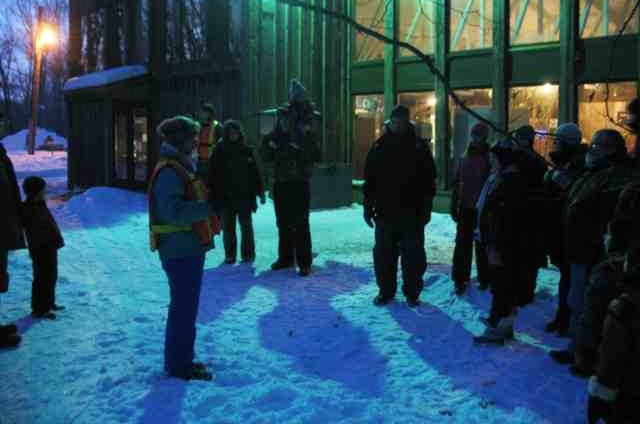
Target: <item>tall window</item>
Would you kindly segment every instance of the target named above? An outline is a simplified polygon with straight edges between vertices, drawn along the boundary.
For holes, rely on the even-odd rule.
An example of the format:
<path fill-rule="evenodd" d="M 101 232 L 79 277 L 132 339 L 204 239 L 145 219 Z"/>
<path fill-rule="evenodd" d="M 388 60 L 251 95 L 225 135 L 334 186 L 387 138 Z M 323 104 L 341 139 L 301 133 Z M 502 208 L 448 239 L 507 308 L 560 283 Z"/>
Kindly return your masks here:
<path fill-rule="evenodd" d="M 607 36 L 615 35 L 619 33 L 625 22 L 630 15 L 635 3 L 634 1 L 611 0 L 580 0 L 580 35 L 585 38 Z M 637 33 L 638 29 L 637 15 L 629 21 L 624 33 L 627 34 Z"/>
<path fill-rule="evenodd" d="M 354 135 L 352 149 L 352 164 L 356 178 L 363 178 L 364 174 L 364 166 L 367 154 L 373 143 L 380 137 L 384 120 L 384 97 L 381 93 L 371 95 L 362 95 L 354 96 Z"/>
<path fill-rule="evenodd" d="M 557 129 L 558 123 L 558 113 L 559 89 L 558 85 L 548 83 L 543 85 L 523 87 L 514 87 L 510 88 L 509 99 L 509 131 L 514 130 L 523 125 L 530 125 L 535 129 L 538 134 L 534 143 L 534 149 L 540 154 L 547 158 L 553 147 L 553 138 L 543 135 L 546 133 L 553 133 Z"/>
<path fill-rule="evenodd" d="M 392 6 L 392 0 L 355 0 L 355 18 L 357 22 L 367 27 L 380 33 L 384 33 L 385 29 L 385 22 L 386 10 Z M 384 56 L 384 43 L 374 38 L 356 31 L 356 36 L 354 54 L 354 60 L 357 62 L 361 61 L 382 60 Z"/>
<path fill-rule="evenodd" d="M 205 25 L 206 21 L 205 12 L 205 0 L 167 0 L 167 61 L 170 63 L 179 63 L 183 62 L 203 59 L 207 57 L 207 46 L 205 34 Z"/>
<path fill-rule="evenodd" d="M 478 121 L 477 119 L 464 110 L 450 99 L 450 112 L 452 133 L 451 134 L 451 146 L 450 150 L 451 154 L 452 164 L 450 168 L 453 172 L 455 166 L 466 150 L 470 137 L 470 130 Z M 455 90 L 455 94 L 463 101 L 465 105 L 481 116 L 490 119 L 492 115 L 492 89 L 465 89 L 463 90 Z"/>
<path fill-rule="evenodd" d="M 452 51 L 466 50 L 492 47 L 493 15 L 493 0 L 451 0 L 450 21 L 451 19 L 450 32 L 451 41 L 450 43 Z M 431 2 L 440 4 L 442 2 Z"/>
<path fill-rule="evenodd" d="M 555 0 L 551 1 L 547 0 L 510 0 L 510 23 L 511 45 L 559 41 L 560 8 L 560 0 Z"/>
<path fill-rule="evenodd" d="M 634 137 L 629 133 L 620 128 L 624 123 L 627 117 L 627 113 L 626 108 L 627 104 L 637 96 L 636 86 L 636 82 L 609 83 L 608 113 L 607 117 L 607 107 L 605 107 L 606 87 L 605 83 L 593 83 L 580 85 L 578 89 L 579 111 L 579 125 L 582 131 L 584 142 L 589 143 L 593 135 L 598 129 L 609 128 L 615 129 L 621 132 L 625 138 L 628 150 L 632 150 L 635 142 Z M 609 118 L 613 119 L 619 126 L 612 123 Z"/>
<path fill-rule="evenodd" d="M 435 153 L 435 139 L 436 135 L 435 128 L 435 116 L 437 99 L 434 92 L 416 92 L 412 93 L 403 93 L 398 95 L 398 103 L 408 107 L 410 111 L 410 119 L 414 122 L 418 136 L 428 140 L 432 152 Z"/>
<path fill-rule="evenodd" d="M 399 18 L 397 28 L 398 38 L 402 41 L 412 44 L 424 53 L 429 54 L 433 53 L 435 48 L 436 20 L 436 11 L 437 3 L 430 0 L 405 0 L 398 3 L 398 8 Z M 405 49 L 400 49 L 400 56 L 409 56 L 413 54 Z"/>

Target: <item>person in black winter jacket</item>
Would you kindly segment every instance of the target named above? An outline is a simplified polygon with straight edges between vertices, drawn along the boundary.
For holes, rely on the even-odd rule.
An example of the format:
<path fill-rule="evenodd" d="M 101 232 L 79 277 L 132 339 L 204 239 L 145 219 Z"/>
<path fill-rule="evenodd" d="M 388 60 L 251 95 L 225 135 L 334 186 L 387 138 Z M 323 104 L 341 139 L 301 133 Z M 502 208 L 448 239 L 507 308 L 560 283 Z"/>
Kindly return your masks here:
<path fill-rule="evenodd" d="M 553 150 L 550 155 L 554 166 L 545 174 L 544 185 L 546 212 L 541 218 L 546 222 L 545 228 L 547 251 L 551 261 L 560 271 L 560 277 L 558 293 L 558 305 L 556 314 L 553 320 L 545 326 L 545 332 L 556 332 L 561 335 L 566 335 L 569 327 L 570 311 L 568 300 L 570 284 L 570 267 L 565 250 L 563 237 L 564 231 L 564 205 L 568 192 L 573 184 L 583 172 L 585 150 L 581 144 L 582 134 L 577 125 L 573 123 L 564 123 L 558 127 Z"/>
<path fill-rule="evenodd" d="M 3 145 L 0 142 L 0 206 L 0 250 L 0 293 L 8 292 L 10 276 L 7 270 L 8 262 L 8 252 L 26 248 L 20 216 L 20 205 L 21 201 L 20 194 L 13 165 Z M 21 338 L 17 333 L 16 325 L 10 324 L 8 325 L 0 325 L 0 347 L 12 347 L 20 344 Z"/>
<path fill-rule="evenodd" d="M 41 177 L 27 177 L 23 183 L 23 190 L 27 197 L 22 207 L 22 217 L 33 267 L 32 298 L 31 303 L 33 316 L 40 318 L 55 319 L 54 311 L 65 309 L 55 303 L 55 289 L 58 276 L 58 250 L 64 246 L 64 242 L 58 226 L 48 208 L 45 201 L 46 182 Z"/>
<path fill-rule="evenodd" d="M 425 226 L 430 220 L 435 189 L 436 172 L 433 157 L 425 142 L 416 135 L 414 126 L 409 122 L 409 110 L 400 104 L 393 109 L 391 116 L 391 121 L 385 128 L 384 134 L 377 140 L 367 156 L 365 167 L 364 200 L 364 219 L 370 227 L 375 227 L 374 264 L 379 293 L 374 300 L 375 305 L 385 305 L 395 297 L 397 286 L 397 268 L 398 256 L 402 257 L 403 285 L 402 290 L 409 306 L 417 306 L 423 286 L 423 276 L 427 266 L 424 234 Z"/>
<path fill-rule="evenodd" d="M 546 265 L 546 257 L 543 222 L 540 217 L 544 210 L 544 190 L 543 183 L 547 168 L 545 159 L 533 150 L 536 132 L 529 124 L 516 129 L 515 139 L 519 148 L 517 153 L 519 165 L 522 175 L 526 178 L 527 184 L 522 195 L 527 200 L 526 216 L 521 217 L 529 223 L 528 227 L 524 229 L 526 238 L 524 243 L 527 248 L 523 255 L 521 263 L 518 265 L 519 275 L 518 306 L 525 306 L 533 301 L 536 287 L 539 268 Z"/>
<path fill-rule="evenodd" d="M 489 281 L 486 255 L 478 242 L 474 242 L 474 231 L 476 226 L 477 216 L 476 204 L 481 191 L 491 171 L 491 165 L 489 155 L 489 146 L 487 142 L 488 132 L 488 126 L 478 122 L 471 130 L 471 141 L 464 156 L 460 161 L 455 174 L 451 204 L 451 217 L 457 223 L 456 240 L 453 259 L 452 272 L 452 278 L 455 284 L 456 293 L 460 295 L 465 291 L 470 278 L 471 266 L 474 243 L 478 278 L 482 290 L 488 288 Z"/>
<path fill-rule="evenodd" d="M 221 208 L 226 263 L 231 264 L 235 263 L 237 254 L 236 221 L 238 219 L 241 230 L 241 257 L 243 262 L 252 262 L 255 258 L 255 245 L 251 214 L 257 210 L 256 197 L 260 198 L 262 204 L 266 203 L 265 198 L 263 180 L 252 149 L 245 141 L 245 136 L 239 121 L 226 121 L 223 127 L 223 138 L 218 144 L 209 169 L 209 184 L 210 198 Z"/>
<path fill-rule="evenodd" d="M 525 242 L 527 237 L 526 228 L 529 224 L 523 217 L 528 205 L 522 194 L 527 188 L 527 176 L 521 171 L 518 158 L 520 151 L 513 140 L 507 139 L 499 142 L 490 149 L 498 163 L 496 172 L 488 179 L 478 201 L 478 230 L 480 242 L 486 251 L 490 270 L 491 279 L 492 303 L 489 317 L 484 320 L 487 327 L 483 335 L 474 338 L 475 343 L 503 343 L 508 339 L 513 338 L 513 329 L 519 293 L 519 266 L 525 258 L 527 251 Z"/>
<path fill-rule="evenodd" d="M 274 130 L 263 139 L 262 150 L 264 161 L 273 164 L 273 177 L 274 181 L 272 191 L 279 235 L 278 258 L 271 267 L 274 271 L 292 267 L 296 261 L 301 276 L 307 276 L 311 272 L 312 258 L 312 246 L 309 222 L 310 204 L 310 181 L 314 164 L 320 160 L 320 150 L 316 142 L 315 135 L 309 122 L 301 122 L 294 120 L 297 114 L 292 112 L 294 104 L 286 108 L 278 108 L 277 122 Z"/>

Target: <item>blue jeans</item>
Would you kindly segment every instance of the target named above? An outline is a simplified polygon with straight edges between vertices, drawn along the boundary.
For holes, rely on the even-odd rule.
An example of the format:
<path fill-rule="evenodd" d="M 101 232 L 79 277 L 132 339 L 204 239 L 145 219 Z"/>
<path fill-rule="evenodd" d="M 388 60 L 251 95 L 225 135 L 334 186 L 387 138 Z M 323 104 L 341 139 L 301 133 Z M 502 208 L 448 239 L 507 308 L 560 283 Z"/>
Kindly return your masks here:
<path fill-rule="evenodd" d="M 169 281 L 171 301 L 169 307 L 166 329 L 165 348 L 165 369 L 169 375 L 179 376 L 188 373 L 192 366 L 194 355 L 194 348 L 196 333 L 196 324 L 204 265 L 204 254 L 197 256 L 164 260 L 162 264 Z"/>
<path fill-rule="evenodd" d="M 589 276 L 589 265 L 572 263 L 570 273 L 570 287 L 568 299 L 568 303 L 571 311 L 570 327 L 569 328 L 570 340 L 568 350 L 575 353 L 576 345 L 576 339 L 578 330 L 584 309 L 585 294 Z"/>

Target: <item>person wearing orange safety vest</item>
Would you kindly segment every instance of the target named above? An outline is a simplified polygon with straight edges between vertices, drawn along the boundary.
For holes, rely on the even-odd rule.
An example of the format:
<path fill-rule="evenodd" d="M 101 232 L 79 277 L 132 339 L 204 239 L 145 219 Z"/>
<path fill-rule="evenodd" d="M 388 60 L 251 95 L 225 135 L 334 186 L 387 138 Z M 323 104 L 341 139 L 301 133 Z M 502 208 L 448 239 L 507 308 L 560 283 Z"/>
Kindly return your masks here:
<path fill-rule="evenodd" d="M 168 313 L 165 343 L 165 370 L 170 376 L 187 380 L 211 380 L 212 376 L 203 365 L 194 361 L 195 328 L 206 252 L 212 248 L 214 232 L 211 219 L 214 214 L 208 200 L 205 186 L 196 175 L 192 157 L 197 143 L 200 126 L 196 121 L 184 116 L 178 116 L 162 122 L 157 128 L 164 141 L 160 150 L 160 159 L 151 177 L 148 193 L 149 226 L 152 251 L 157 251 L 169 282 L 171 299 Z"/>
<path fill-rule="evenodd" d="M 206 103 L 201 106 L 198 116 L 200 122 L 201 128 L 198 138 L 197 156 L 198 154 L 197 175 L 205 182 L 209 174 L 209 169 L 212 157 L 218 142 L 222 135 L 223 130 L 222 125 L 219 121 L 215 119 L 216 111 L 213 105 Z"/>

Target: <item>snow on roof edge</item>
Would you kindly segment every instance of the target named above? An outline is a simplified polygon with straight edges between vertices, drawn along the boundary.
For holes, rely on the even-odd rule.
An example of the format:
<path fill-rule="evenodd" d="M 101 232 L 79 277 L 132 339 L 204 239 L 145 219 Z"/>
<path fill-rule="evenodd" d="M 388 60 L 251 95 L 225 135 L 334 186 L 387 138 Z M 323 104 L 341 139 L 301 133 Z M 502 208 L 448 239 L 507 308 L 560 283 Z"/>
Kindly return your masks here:
<path fill-rule="evenodd" d="M 103 71 L 91 73 L 69 79 L 64 86 L 64 90 L 65 92 L 88 88 L 104 86 L 145 75 L 148 73 L 147 67 L 142 65 L 131 65 L 108 69 Z"/>

